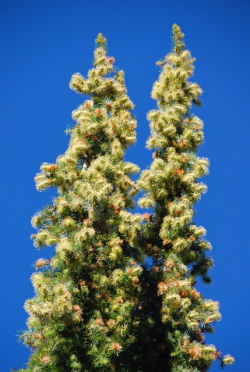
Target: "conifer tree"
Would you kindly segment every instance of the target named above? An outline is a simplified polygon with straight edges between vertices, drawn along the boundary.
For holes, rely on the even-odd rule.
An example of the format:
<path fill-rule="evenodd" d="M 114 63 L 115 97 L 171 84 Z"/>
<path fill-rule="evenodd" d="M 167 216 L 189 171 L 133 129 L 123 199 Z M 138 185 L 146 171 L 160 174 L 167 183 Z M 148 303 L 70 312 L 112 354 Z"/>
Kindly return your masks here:
<path fill-rule="evenodd" d="M 124 152 L 129 145 L 134 143 L 136 138 L 135 131 L 136 121 L 131 112 L 134 106 L 126 93 L 123 71 L 116 72 L 113 66 L 115 58 L 107 56 L 106 40 L 100 33 L 96 40 L 96 47 L 94 55 L 94 67 L 89 71 L 87 80 L 78 73 L 72 76 L 70 87 L 75 91 L 90 97 L 72 113 L 77 125 L 70 131 L 71 138 L 68 149 L 64 154 L 58 157 L 55 164 L 42 163 L 41 171 L 35 178 L 37 190 L 42 191 L 54 186 L 58 192 L 52 203 L 32 218 L 32 225 L 39 230 L 33 237 L 35 247 L 55 246 L 55 252 L 51 259 L 40 258 L 36 263 L 37 272 L 32 275 L 32 282 L 36 293 L 34 298 L 26 301 L 25 308 L 30 316 L 28 320 L 28 330 L 22 334 L 23 342 L 34 350 L 26 371 L 100 371 L 111 370 L 115 368 L 113 360 L 117 360 L 119 353 L 133 341 L 131 329 L 133 325 L 132 309 L 138 301 L 140 267 L 132 258 L 139 255 L 135 247 L 138 234 L 140 216 L 126 211 L 128 207 L 133 207 L 134 203 L 131 197 L 137 190 L 129 175 L 140 171 L 137 166 L 123 160 Z"/>
<path fill-rule="evenodd" d="M 222 366 L 232 363 L 234 359 L 229 355 L 222 358 L 216 347 L 205 343 L 204 334 L 213 331 L 212 323 L 219 320 L 221 316 L 218 310 L 218 302 L 207 300 L 195 288 L 197 277 L 201 277 L 204 283 L 210 283 L 208 272 L 214 262 L 207 254 L 211 249 L 211 245 L 204 237 L 206 232 L 204 228 L 193 223 L 194 205 L 206 190 L 206 186 L 197 180 L 208 173 L 208 160 L 197 156 L 197 148 L 203 141 L 203 122 L 190 112 L 192 104 L 200 107 L 199 97 L 202 91 L 198 84 L 189 81 L 194 69 L 194 60 L 186 49 L 183 40 L 184 35 L 178 26 L 173 25 L 173 51 L 157 64 L 161 67 L 160 79 L 153 85 L 152 96 L 157 102 L 158 110 L 151 110 L 148 114 L 151 130 L 151 135 L 147 143 L 147 147 L 154 150 L 153 159 L 150 169 L 142 171 L 138 186 L 144 193 L 138 204 L 144 208 L 154 208 L 154 215 L 145 214 L 141 246 L 144 247 L 144 252 L 151 258 L 150 297 L 151 321 L 154 327 L 159 328 L 159 335 L 152 359 L 152 370 L 181 372 L 194 371 L 207 371 L 213 361 L 219 358 Z M 158 291 L 158 301 L 154 296 L 153 291 Z M 159 325 L 159 311 L 162 319 Z"/>
<path fill-rule="evenodd" d="M 124 154 L 128 146 L 135 142 L 136 121 L 132 113 L 134 106 L 127 95 L 123 71 L 115 71 L 114 58 L 107 55 L 106 40 L 100 33 L 97 38 L 94 56 L 94 66 L 85 78 L 78 73 L 72 76 L 70 87 L 78 93 L 87 95 L 88 99 L 72 113 L 76 124 L 69 132 L 71 137 L 67 151 L 57 159 L 55 164 L 42 163 L 41 171 L 35 178 L 37 190 L 42 191 L 54 186 L 59 194 L 50 204 L 32 218 L 32 225 L 39 230 L 33 237 L 35 247 L 42 248 L 46 246 L 56 247 L 51 259 L 40 258 L 36 263 L 37 272 L 31 276 L 36 295 L 25 303 L 25 308 L 29 314 L 28 329 L 22 333 L 21 338 L 33 351 L 26 370 L 46 372 L 104 372 L 108 371 L 131 372 L 206 372 L 215 359 L 220 359 L 222 366 L 233 363 L 234 359 L 229 355 L 222 357 L 216 347 L 205 343 L 205 333 L 213 331 L 212 323 L 220 320 L 219 303 L 211 300 L 205 300 L 195 287 L 198 276 L 207 284 L 211 281 L 208 272 L 212 265 L 212 259 L 206 254 L 212 247 L 205 239 L 205 228 L 196 226 L 193 220 L 194 206 L 206 189 L 205 185 L 197 180 L 208 172 L 208 160 L 197 156 L 197 149 L 203 141 L 202 121 L 190 112 L 192 105 L 200 105 L 199 97 L 202 92 L 198 84 L 189 81 L 194 69 L 194 60 L 184 45 L 182 32 L 178 26 L 173 25 L 173 51 L 157 64 L 162 68 L 159 79 L 154 85 L 151 96 L 157 101 L 158 109 L 147 113 L 152 133 L 146 146 L 154 151 L 154 159 L 149 169 L 143 171 L 136 185 L 130 177 L 139 171 L 138 166 L 124 160 Z M 138 203 L 141 208 L 150 208 L 151 213 L 135 214 L 130 211 L 134 206 L 133 198 L 139 188 L 143 194 Z"/>

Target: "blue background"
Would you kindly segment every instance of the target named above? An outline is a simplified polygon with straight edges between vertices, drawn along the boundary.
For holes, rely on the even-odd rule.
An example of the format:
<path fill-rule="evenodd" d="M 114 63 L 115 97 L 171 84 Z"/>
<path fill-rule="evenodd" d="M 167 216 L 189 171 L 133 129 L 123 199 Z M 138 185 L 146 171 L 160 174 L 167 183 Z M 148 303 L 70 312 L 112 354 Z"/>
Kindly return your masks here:
<path fill-rule="evenodd" d="M 171 47 L 171 28 L 173 23 L 180 25 L 185 35 L 186 46 L 197 59 L 194 79 L 204 91 L 202 107 L 197 112 L 205 124 L 205 143 L 200 150 L 200 155 L 208 157 L 211 162 L 210 174 L 206 179 L 209 191 L 196 206 L 197 214 L 194 221 L 205 227 L 213 247 L 212 255 L 216 263 L 211 273 L 215 283 L 199 288 L 205 296 L 220 301 L 223 320 L 216 325 L 216 332 L 207 338 L 208 342 L 214 343 L 224 354 L 232 353 L 237 361 L 230 371 L 250 371 L 248 346 L 249 324 L 249 261 L 250 257 L 249 240 L 249 125 L 250 121 L 249 98 L 250 70 L 249 66 L 250 2 L 241 0 L 152 0 L 101 1 L 23 0 L 2 0 L 0 4 L 1 44 L 1 206 L 1 264 L 0 275 L 1 291 L 0 320 L 1 326 L 0 371 L 7 372 L 12 367 L 22 367 L 28 360 L 29 350 L 17 342 L 18 330 L 24 329 L 27 316 L 23 309 L 23 302 L 34 293 L 29 279 L 34 269 L 32 265 L 38 258 L 49 256 L 49 248 L 42 253 L 33 247 L 29 237 L 33 230 L 30 225 L 30 217 L 50 201 L 54 192 L 37 193 L 33 179 L 43 161 L 54 162 L 57 156 L 66 150 L 69 140 L 64 131 L 68 124 L 72 124 L 71 113 L 84 99 L 69 89 L 68 85 L 71 75 L 78 71 L 85 76 L 92 65 L 94 40 L 100 31 L 108 38 L 109 54 L 115 57 L 117 66 L 124 69 L 129 96 L 136 105 L 135 110 L 138 121 L 138 143 L 128 151 L 127 159 L 139 164 L 143 170 L 151 161 L 151 153 L 145 149 L 145 142 L 149 134 L 146 112 L 155 107 L 155 103 L 150 97 L 151 86 L 158 77 L 159 69 L 154 63 L 169 52 Z M 219 364 L 214 364 L 210 371 L 219 371 Z"/>

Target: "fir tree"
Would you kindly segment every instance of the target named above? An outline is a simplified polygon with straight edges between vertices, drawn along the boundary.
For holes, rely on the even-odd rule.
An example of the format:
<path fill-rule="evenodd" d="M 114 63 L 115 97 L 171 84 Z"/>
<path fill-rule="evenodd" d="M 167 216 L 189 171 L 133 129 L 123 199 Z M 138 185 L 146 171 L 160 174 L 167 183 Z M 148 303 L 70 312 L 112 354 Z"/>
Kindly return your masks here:
<path fill-rule="evenodd" d="M 141 247 L 144 247 L 144 251 L 151 259 L 151 267 L 150 288 L 158 291 L 159 298 L 155 303 L 155 297 L 150 295 L 152 324 L 157 324 L 161 338 L 157 343 L 152 363 L 152 370 L 181 372 L 192 371 L 207 371 L 213 361 L 220 358 L 222 366 L 233 363 L 233 358 L 228 355 L 222 358 L 215 346 L 206 344 L 204 340 L 204 333 L 213 331 L 212 323 L 219 320 L 221 316 L 218 310 L 219 303 L 211 300 L 205 300 L 195 287 L 197 277 L 201 277 L 204 283 L 210 283 L 208 272 L 213 263 L 211 258 L 207 254 L 211 249 L 210 243 L 204 239 L 206 231 L 203 227 L 197 226 L 193 223 L 194 205 L 206 190 L 206 186 L 197 180 L 208 173 L 208 160 L 197 156 L 197 150 L 203 141 L 203 122 L 190 112 L 192 104 L 200 107 L 199 97 L 202 91 L 198 84 L 187 80 L 192 76 L 194 68 L 193 64 L 195 60 L 185 48 L 183 40 L 184 35 L 178 26 L 173 25 L 173 51 L 166 56 L 164 60 L 157 63 L 161 68 L 159 79 L 153 86 L 152 96 L 157 102 L 158 110 L 153 110 L 148 113 L 151 130 L 151 135 L 147 143 L 147 147 L 154 150 L 154 159 L 149 169 L 142 172 L 138 185 L 145 195 L 139 200 L 139 205 L 144 208 L 154 208 L 154 214 L 150 216 L 145 213 Z M 160 311 L 161 317 L 161 327 L 158 317 Z M 162 364 L 166 365 L 166 369 L 162 368 Z"/>
<path fill-rule="evenodd" d="M 157 100 L 158 110 L 151 110 L 148 115 L 152 132 L 146 146 L 154 151 L 154 159 L 149 170 L 143 171 L 136 186 L 130 176 L 140 171 L 136 165 L 124 161 L 124 154 L 128 146 L 135 142 L 136 121 L 132 113 L 134 106 L 127 96 L 123 71 L 115 71 L 114 58 L 107 55 L 106 40 L 100 33 L 97 38 L 93 67 L 86 78 L 77 73 L 72 76 L 70 86 L 74 91 L 88 96 L 87 100 L 72 113 L 77 125 L 69 131 L 71 138 L 67 151 L 57 159 L 55 164 L 44 163 L 35 179 L 37 190 L 42 191 L 54 186 L 58 193 L 53 202 L 32 218 L 32 225 L 39 231 L 32 236 L 36 247 L 52 246 L 56 248 L 51 259 L 41 258 L 36 262 L 37 272 L 31 276 L 36 295 L 25 303 L 25 308 L 29 314 L 28 329 L 20 337 L 33 351 L 26 370 L 46 372 L 103 372 L 112 370 L 122 372 L 206 372 L 215 359 L 220 359 L 222 366 L 233 363 L 233 358 L 229 355 L 222 358 L 216 347 L 205 343 L 205 333 L 213 331 L 212 323 L 219 320 L 218 302 L 207 300 L 195 288 L 197 277 L 201 277 L 205 283 L 211 282 L 208 272 L 212 265 L 212 259 L 206 254 L 212 247 L 204 238 L 205 230 L 193 223 L 194 206 L 206 189 L 205 185 L 197 180 L 208 172 L 208 159 L 197 157 L 197 149 L 203 140 L 202 121 L 190 112 L 192 104 L 200 105 L 199 97 L 202 92 L 198 85 L 188 81 L 193 72 L 194 59 L 184 47 L 183 36 L 178 26 L 173 25 L 173 51 L 159 64 L 161 68 L 159 80 L 153 85 L 152 98 Z M 144 193 L 138 204 L 143 208 L 151 208 L 151 213 L 137 214 L 131 213 L 138 188 Z"/>
<path fill-rule="evenodd" d="M 64 155 L 58 157 L 56 164 L 42 163 L 41 172 L 35 178 L 37 190 L 42 191 L 55 186 L 59 195 L 50 204 L 32 218 L 32 226 L 39 229 L 33 236 L 35 247 L 55 246 L 55 253 L 51 259 L 40 258 L 36 263 L 37 273 L 32 274 L 32 281 L 36 294 L 34 298 L 26 301 L 25 308 L 30 315 L 28 322 L 29 330 L 22 335 L 25 344 L 32 347 L 34 351 L 28 364 L 27 371 L 71 371 L 103 371 L 115 368 L 112 361 L 118 358 L 119 353 L 133 341 L 132 335 L 133 319 L 132 309 L 138 301 L 139 277 L 142 268 L 133 261 L 133 257 L 138 255 L 137 249 L 132 247 L 136 245 L 140 216 L 126 211 L 128 207 L 133 207 L 134 203 L 131 197 L 137 190 L 129 175 L 140 171 L 137 166 L 123 160 L 124 152 L 129 144 L 133 144 L 136 138 L 135 133 L 136 121 L 131 112 L 134 106 L 126 93 L 123 71 L 116 72 L 113 66 L 115 58 L 107 56 L 106 40 L 100 33 L 96 40 L 96 47 L 94 55 L 94 68 L 89 71 L 87 80 L 79 74 L 74 74 L 69 85 L 72 89 L 89 97 L 72 115 L 76 122 L 75 127 L 69 131 L 71 135 L 69 147 Z"/>

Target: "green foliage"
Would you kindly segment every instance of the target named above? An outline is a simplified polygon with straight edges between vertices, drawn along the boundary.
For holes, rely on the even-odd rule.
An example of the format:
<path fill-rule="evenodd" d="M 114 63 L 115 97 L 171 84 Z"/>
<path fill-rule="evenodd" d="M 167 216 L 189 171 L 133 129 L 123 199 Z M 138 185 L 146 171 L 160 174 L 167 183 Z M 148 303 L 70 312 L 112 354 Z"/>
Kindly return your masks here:
<path fill-rule="evenodd" d="M 28 328 L 20 337 L 26 346 L 31 347 L 32 352 L 26 371 L 57 372 L 127 371 L 148 372 L 154 371 L 196 372 L 207 371 L 213 361 L 220 358 L 222 365 L 232 364 L 233 358 L 228 355 L 222 359 L 218 350 L 204 341 L 205 333 L 213 330 L 212 323 L 219 320 L 218 302 L 207 300 L 195 289 L 196 278 L 201 277 L 205 283 L 210 281 L 208 272 L 212 265 L 212 259 L 206 255 L 212 246 L 204 239 L 205 229 L 192 223 L 194 204 L 206 190 L 206 186 L 197 180 L 208 172 L 208 160 L 195 155 L 203 140 L 202 121 L 190 112 L 192 104 L 199 105 L 200 87 L 189 80 L 193 72 L 193 59 L 185 47 L 179 26 L 173 25 L 173 51 L 157 64 L 161 66 L 160 78 L 153 86 L 152 96 L 157 102 L 159 109 L 148 112 L 151 132 L 147 147 L 154 150 L 154 159 L 149 169 L 142 172 L 136 185 L 130 175 L 138 173 L 139 169 L 135 164 L 124 161 L 124 154 L 128 146 L 134 144 L 136 139 L 135 129 L 137 124 L 132 112 L 134 106 L 127 95 L 123 71 L 117 71 L 114 67 L 115 58 L 107 56 L 107 42 L 101 33 L 97 36 L 94 57 L 94 66 L 88 73 L 87 79 L 78 73 L 72 76 L 70 87 L 78 93 L 87 95 L 88 99 L 71 114 L 77 125 L 67 130 L 71 137 L 68 149 L 54 164 L 43 163 L 35 179 L 37 190 L 42 191 L 54 186 L 59 193 L 52 203 L 32 218 L 32 226 L 38 230 L 32 237 L 36 248 L 51 246 L 56 249 L 51 259 L 40 258 L 36 263 L 36 271 L 31 278 L 35 291 L 35 297 L 26 301 L 25 308 L 29 315 Z M 143 208 L 154 208 L 154 213 L 135 214 L 131 212 L 138 189 L 144 193 L 138 204 Z"/>

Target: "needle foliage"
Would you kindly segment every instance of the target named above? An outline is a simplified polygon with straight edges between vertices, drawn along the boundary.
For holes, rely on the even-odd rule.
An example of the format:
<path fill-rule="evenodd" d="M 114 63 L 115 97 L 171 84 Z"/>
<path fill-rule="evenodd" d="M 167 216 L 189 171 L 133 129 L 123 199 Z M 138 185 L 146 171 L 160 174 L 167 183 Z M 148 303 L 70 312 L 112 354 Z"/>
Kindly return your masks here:
<path fill-rule="evenodd" d="M 88 98 L 71 114 L 76 123 L 69 131 L 70 139 L 68 148 L 64 154 L 59 156 L 54 164 L 43 163 L 35 178 L 37 190 L 42 191 L 54 187 L 58 192 L 51 205 L 45 207 L 32 218 L 32 226 L 38 230 L 32 237 L 36 248 L 53 247 L 52 257 L 37 259 L 36 270 L 31 279 L 35 290 L 35 297 L 26 301 L 25 308 L 29 315 L 27 323 L 28 328 L 20 337 L 32 351 L 27 367 L 19 371 L 54 372 L 90 372 L 94 371 L 145 372 L 206 372 L 214 361 L 219 360 L 222 367 L 233 363 L 234 359 L 229 355 L 222 357 L 216 346 L 205 343 L 205 334 L 213 332 L 213 323 L 220 320 L 219 303 L 205 298 L 195 287 L 198 276 L 206 283 L 210 283 L 209 271 L 213 264 L 209 254 L 212 245 L 205 239 L 205 229 L 193 223 L 194 205 L 206 190 L 206 186 L 198 179 L 208 173 L 208 159 L 197 156 L 197 151 L 203 140 L 203 122 L 191 112 L 193 105 L 200 105 L 199 99 L 202 91 L 198 84 L 190 81 L 194 68 L 194 59 L 184 45 L 183 34 L 178 26 L 173 25 L 173 51 L 166 55 L 165 59 L 157 63 L 161 69 L 159 78 L 153 86 L 152 98 L 156 100 L 158 108 L 147 113 L 151 131 L 147 146 L 153 153 L 153 162 L 147 170 L 143 170 L 136 183 L 131 176 L 139 172 L 139 166 L 124 160 L 125 150 L 136 141 L 136 120 L 133 114 L 134 106 L 127 94 L 123 72 L 114 67 L 115 58 L 108 56 L 106 40 L 102 34 L 98 34 L 94 55 L 94 65 L 85 78 L 77 72 L 71 77 L 70 88 Z M 135 205 L 134 197 L 140 189 L 141 195 L 137 205 L 143 209 L 150 208 L 150 213 L 131 212 Z"/>

